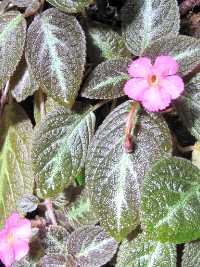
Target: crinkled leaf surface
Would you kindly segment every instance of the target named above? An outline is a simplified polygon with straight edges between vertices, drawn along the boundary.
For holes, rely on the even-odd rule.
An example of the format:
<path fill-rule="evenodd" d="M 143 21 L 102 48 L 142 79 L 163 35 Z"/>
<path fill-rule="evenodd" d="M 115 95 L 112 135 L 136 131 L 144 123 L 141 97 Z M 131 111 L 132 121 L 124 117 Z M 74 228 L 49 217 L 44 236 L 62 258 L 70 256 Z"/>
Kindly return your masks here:
<path fill-rule="evenodd" d="M 82 267 L 99 267 L 105 264 L 110 261 L 116 252 L 118 246 L 117 242 L 104 231 L 101 227 L 97 226 L 88 226 L 79 229 L 73 232 L 69 238 L 67 245 L 67 252 L 76 258 L 78 265 Z"/>
<path fill-rule="evenodd" d="M 38 90 L 39 88 L 38 84 L 37 84 L 32 76 L 31 71 L 31 69 L 27 67 L 27 64 L 23 61 L 21 61 L 19 65 L 18 65 L 14 74 L 11 78 L 10 83 L 10 88 L 12 95 L 16 100 L 18 102 L 20 102 L 24 100 L 28 97 L 34 94 L 34 92 Z"/>
<path fill-rule="evenodd" d="M 33 211 L 37 209 L 39 203 L 39 199 L 35 196 L 31 194 L 26 194 L 18 201 L 17 206 L 17 210 L 21 213 L 25 215 L 28 213 Z"/>
<path fill-rule="evenodd" d="M 85 225 L 94 224 L 96 224 L 98 221 L 93 211 L 89 196 L 87 191 L 85 189 L 80 196 L 73 202 L 67 207 L 67 210 L 65 210 L 66 216 L 68 219 L 70 224 L 75 228 Z"/>
<path fill-rule="evenodd" d="M 190 82 L 186 85 L 184 94 L 179 98 L 177 100 L 175 105 L 179 115 L 185 125 L 191 133 L 193 135 L 198 139 L 200 139 L 200 74 L 198 74 L 193 78 L 192 78 Z"/>
<path fill-rule="evenodd" d="M 150 45 L 155 41 L 164 36 L 171 34 L 179 34 L 179 21 L 180 23 L 179 14 L 179 10 L 178 5 L 176 0 L 140 0 L 136 1 L 128 0 L 122 10 L 122 15 L 123 35 L 127 46 L 131 52 L 135 55 L 141 55 L 146 47 Z"/>
<path fill-rule="evenodd" d="M 160 157 L 170 154 L 171 148 L 171 141 L 169 131 L 167 126 L 163 119 L 157 115 L 151 116 L 147 114 L 139 115 L 138 120 L 138 124 L 135 130 L 134 143 L 134 152 L 131 154 L 125 153 L 123 146 L 125 125 L 131 103 L 131 101 L 127 101 L 115 109 L 105 120 L 96 133 L 90 146 L 86 166 L 86 184 L 88 188 L 92 206 L 101 224 L 112 236 L 118 240 L 124 239 L 128 233 L 135 229 L 139 223 L 138 209 L 140 202 L 140 188 L 144 175 L 150 168 L 153 162 Z"/>
<path fill-rule="evenodd" d="M 140 234 L 137 238 L 131 241 L 126 240 L 122 242 L 121 246 L 120 246 L 118 254 L 116 267 L 172 267 L 176 267 L 176 247 L 174 244 L 166 243 L 161 243 L 149 240 L 144 234 Z"/>
<path fill-rule="evenodd" d="M 85 43 L 85 37 L 80 25 L 74 16 L 65 14 L 53 8 L 45 11 L 41 16 L 37 16 L 29 27 L 27 39 L 26 54 L 27 60 L 30 65 L 35 78 L 44 91 L 46 93 L 57 101 L 70 107 L 72 106 L 78 93 L 83 74 L 86 50 Z"/>
<path fill-rule="evenodd" d="M 182 258 L 182 266 L 185 267 L 199 267 L 200 265 L 200 241 L 198 240 L 196 241 L 195 241 L 185 244 L 184 252 Z"/>
<path fill-rule="evenodd" d="M 64 267 L 68 266 L 66 265 L 67 257 L 66 259 L 65 255 L 61 254 L 53 254 L 51 255 L 45 255 L 40 261 L 38 265 L 37 263 L 37 267 Z M 69 267 L 76 267 L 74 264 L 74 266 L 72 265 L 70 266 L 69 264 Z"/>
<path fill-rule="evenodd" d="M 179 71 L 181 75 L 185 75 L 189 73 L 196 67 L 200 64 L 200 40 L 197 39 L 192 37 L 181 35 L 176 36 L 172 35 L 172 36 L 165 37 L 157 41 L 150 46 L 144 51 L 143 56 L 145 56 L 149 57 L 153 59 L 160 55 L 169 55 L 173 57 L 179 64 L 180 69 L 179 70 Z"/>
<path fill-rule="evenodd" d="M 24 194 L 28 193 L 32 193 L 34 180 L 33 174 L 31 166 L 31 152 L 32 126 L 30 121 L 27 116 L 23 110 L 18 104 L 13 104 L 6 107 L 3 116 L 3 120 L 0 129 L 0 134 L 1 138 L 0 143 L 0 209 L 0 226 L 4 223 L 5 218 L 7 218 L 12 211 L 16 210 L 16 204 L 18 200 L 22 198 Z"/>
<path fill-rule="evenodd" d="M 47 115 L 35 131 L 34 137 L 33 156 L 33 168 L 38 180 L 38 186 L 44 196 L 54 196 L 68 186 L 74 176 L 76 176 L 84 167 L 88 147 L 94 132 L 95 122 L 95 116 L 93 112 L 89 110 L 81 113 L 70 112 L 64 108 L 60 108 Z"/>
<path fill-rule="evenodd" d="M 86 8 L 92 1 L 93 0 L 47 0 L 48 2 L 54 6 L 62 11 L 69 13 L 76 13 L 80 12 Z"/>
<path fill-rule="evenodd" d="M 21 13 L 14 11 L 10 11 L 5 13 L 0 16 L 0 90 L 12 74 L 15 71 L 16 67 L 22 56 L 25 42 L 26 34 L 26 21 Z"/>
<path fill-rule="evenodd" d="M 175 158 L 163 159 L 158 161 L 147 175 L 144 182 L 143 187 L 141 207 L 141 218 L 143 226 L 151 238 L 163 242 L 172 242 L 177 244 L 194 240 L 200 237 L 200 226 L 199 222 L 200 212 L 200 170 L 188 160 L 174 157 Z"/>
<path fill-rule="evenodd" d="M 128 64 L 132 60 L 128 59 L 112 59 L 114 60 L 109 60 L 102 63 L 97 66 L 91 73 L 87 79 L 83 87 L 82 96 L 92 99 L 112 99 L 117 98 L 124 95 L 123 88 L 124 83 L 129 79 L 129 77 L 127 73 Z"/>
<path fill-rule="evenodd" d="M 131 57 L 131 53 L 129 51 L 126 47 L 123 39 L 122 36 L 115 31 L 110 28 L 111 27 L 106 27 L 102 25 L 91 25 L 91 21 L 88 26 L 88 34 L 89 40 L 100 54 L 100 57 L 104 59 L 111 59 Z M 93 49 L 91 49 L 91 53 L 94 53 Z M 91 57 L 94 57 L 94 54 L 91 54 Z"/>

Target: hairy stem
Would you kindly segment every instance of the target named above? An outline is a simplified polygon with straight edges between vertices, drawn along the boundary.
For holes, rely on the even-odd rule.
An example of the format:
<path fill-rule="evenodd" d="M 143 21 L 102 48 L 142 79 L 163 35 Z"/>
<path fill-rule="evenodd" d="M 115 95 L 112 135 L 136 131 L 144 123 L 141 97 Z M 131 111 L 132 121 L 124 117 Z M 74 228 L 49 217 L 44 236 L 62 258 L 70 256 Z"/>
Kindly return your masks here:
<path fill-rule="evenodd" d="M 56 218 L 54 212 L 53 206 L 51 201 L 50 199 L 46 199 L 44 203 L 46 207 L 48 214 L 52 224 L 55 226 L 57 226 Z"/>
<path fill-rule="evenodd" d="M 1 99 L 0 102 L 0 117 L 2 117 L 5 104 L 6 104 L 8 92 L 9 90 L 9 86 L 10 84 L 8 80 L 6 84 L 6 85 L 2 93 Z"/>

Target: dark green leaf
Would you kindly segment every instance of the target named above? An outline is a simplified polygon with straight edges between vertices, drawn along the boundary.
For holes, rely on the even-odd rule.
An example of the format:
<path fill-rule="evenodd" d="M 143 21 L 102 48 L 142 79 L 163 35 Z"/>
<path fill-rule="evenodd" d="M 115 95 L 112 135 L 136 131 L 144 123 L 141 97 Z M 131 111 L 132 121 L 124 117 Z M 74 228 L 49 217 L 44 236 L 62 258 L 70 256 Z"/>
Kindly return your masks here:
<path fill-rule="evenodd" d="M 157 242 L 149 240 L 144 234 L 140 234 L 137 238 L 131 241 L 126 240 L 122 242 L 118 254 L 116 267 L 171 267 L 176 267 L 176 246 L 168 243 L 164 244 Z"/>
<path fill-rule="evenodd" d="M 95 116 L 93 112 L 89 110 L 82 113 L 70 113 L 67 109 L 61 108 L 55 110 L 47 115 L 35 131 L 33 151 L 33 167 L 38 180 L 38 186 L 44 196 L 54 196 L 68 186 L 74 177 L 81 172 L 84 167 L 88 146 L 94 133 L 95 121 Z"/>
<path fill-rule="evenodd" d="M 23 110 L 18 104 L 13 104 L 6 107 L 3 116 L 3 120 L 0 129 L 0 134 L 1 138 L 0 143 L 0 209 L 0 225 L 4 224 L 4 220 L 8 217 L 10 213 L 16 210 L 16 203 L 22 198 L 24 194 L 31 194 L 33 189 L 34 178 L 31 166 L 31 152 L 32 130 L 32 126 L 30 121 L 27 116 Z"/>
<path fill-rule="evenodd" d="M 131 52 L 135 55 L 141 55 L 145 49 L 147 47 L 160 38 L 167 35 L 172 34 L 179 34 L 179 24 L 180 22 L 178 5 L 176 0 L 140 0 L 136 1 L 128 0 L 122 10 L 122 15 L 123 35 L 127 46 Z"/>
<path fill-rule="evenodd" d="M 126 47 L 123 38 L 115 31 L 108 27 L 101 25 L 91 26 L 91 22 L 90 22 L 88 30 L 89 41 L 95 46 L 92 50 L 91 48 L 91 57 L 94 57 L 93 50 L 94 48 L 100 53 L 100 57 L 104 59 L 111 59 L 131 57 L 131 54 Z"/>
<path fill-rule="evenodd" d="M 27 39 L 26 56 L 32 70 L 33 75 L 38 83 L 47 95 L 52 97 L 55 100 L 69 107 L 73 105 L 81 83 L 84 69 L 86 49 L 85 44 L 85 37 L 81 27 L 75 17 L 63 13 L 53 8 L 45 11 L 41 16 L 37 16 L 29 27 Z"/>
<path fill-rule="evenodd" d="M 125 238 L 127 234 L 136 228 L 139 223 L 138 209 L 140 202 L 140 188 L 144 174 L 148 171 L 155 160 L 171 152 L 171 143 L 170 134 L 167 125 L 161 117 L 157 116 L 151 116 L 147 114 L 138 116 L 138 124 L 135 129 L 134 138 L 134 152 L 130 154 L 125 153 L 123 146 L 125 126 L 129 109 L 131 106 L 131 101 L 127 101 L 115 109 L 105 120 L 96 133 L 89 150 L 86 168 L 86 182 L 91 200 L 91 203 L 102 226 L 114 237 L 118 240 Z"/>
<path fill-rule="evenodd" d="M 112 99 L 117 98 L 124 95 L 123 88 L 124 83 L 129 79 L 128 73 L 127 72 L 128 64 L 130 61 L 130 59 L 116 59 L 112 60 L 106 61 L 97 66 L 91 73 L 87 79 L 84 85 L 82 93 L 82 96 L 87 98 L 94 99 Z"/>
<path fill-rule="evenodd" d="M 141 216 L 142 224 L 146 231 L 153 240 L 164 242 L 180 243 L 192 241 L 200 237 L 200 226 L 199 222 L 200 212 L 200 170 L 188 160 L 174 157 L 175 158 L 163 159 L 157 162 L 146 176 L 143 187 L 141 207 L 142 209 Z"/>
<path fill-rule="evenodd" d="M 186 36 L 181 35 L 177 36 L 172 35 L 172 36 L 165 37 L 157 41 L 150 46 L 144 51 L 143 56 L 147 56 L 152 58 L 153 59 L 160 55 L 169 55 L 171 56 L 179 63 L 180 67 L 179 71 L 181 75 L 185 75 L 189 73 L 196 67 L 200 64 L 200 40 L 196 39 L 192 37 Z"/>
<path fill-rule="evenodd" d="M 187 128 L 197 139 L 200 139 L 200 74 L 197 74 L 186 86 L 185 90 L 184 95 L 179 98 L 176 102 L 176 108 L 180 117 Z"/>
<path fill-rule="evenodd" d="M 25 42 L 26 34 L 26 21 L 21 13 L 20 13 L 16 11 L 12 11 L 4 13 L 0 17 L 0 90 L 15 70 L 22 56 Z"/>
<path fill-rule="evenodd" d="M 199 267 L 200 265 L 200 240 L 192 242 L 191 243 L 185 244 L 184 252 L 182 258 L 182 267 Z"/>
<path fill-rule="evenodd" d="M 76 13 L 80 12 L 86 8 L 92 1 L 92 0 L 60 0 L 47 0 L 48 2 L 54 6 L 62 11 L 69 13 Z"/>
<path fill-rule="evenodd" d="M 110 261 L 116 252 L 118 246 L 116 241 L 111 238 L 110 236 L 105 233 L 101 227 L 97 226 L 88 226 L 79 229 L 73 232 L 69 238 L 67 245 L 67 252 L 76 258 L 78 265 L 82 267 L 99 267 L 105 264 Z"/>

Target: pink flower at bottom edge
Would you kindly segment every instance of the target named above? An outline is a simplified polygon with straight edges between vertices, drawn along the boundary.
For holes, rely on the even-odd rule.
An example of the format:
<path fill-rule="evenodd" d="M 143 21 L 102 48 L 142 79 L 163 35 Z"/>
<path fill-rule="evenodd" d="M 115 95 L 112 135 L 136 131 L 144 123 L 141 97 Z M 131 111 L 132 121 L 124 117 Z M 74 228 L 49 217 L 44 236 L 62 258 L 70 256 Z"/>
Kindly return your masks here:
<path fill-rule="evenodd" d="M 31 237 L 31 224 L 29 220 L 21 217 L 18 213 L 14 213 L 6 220 L 5 227 L 0 232 L 0 259 L 4 264 L 6 267 L 10 267 L 14 262 L 19 260 L 21 259 L 28 254 L 29 250 L 29 244 L 28 244 Z"/>
<path fill-rule="evenodd" d="M 184 83 L 181 77 L 175 74 L 178 72 L 179 66 L 177 62 L 173 58 L 169 56 L 160 56 L 156 58 L 153 66 L 150 59 L 145 57 L 138 58 L 131 63 L 128 69 L 129 74 L 132 78 L 125 83 L 124 90 L 125 94 L 130 98 L 141 102 L 145 109 L 152 112 L 162 110 L 169 106 L 172 100 L 178 98 L 184 90 Z"/>

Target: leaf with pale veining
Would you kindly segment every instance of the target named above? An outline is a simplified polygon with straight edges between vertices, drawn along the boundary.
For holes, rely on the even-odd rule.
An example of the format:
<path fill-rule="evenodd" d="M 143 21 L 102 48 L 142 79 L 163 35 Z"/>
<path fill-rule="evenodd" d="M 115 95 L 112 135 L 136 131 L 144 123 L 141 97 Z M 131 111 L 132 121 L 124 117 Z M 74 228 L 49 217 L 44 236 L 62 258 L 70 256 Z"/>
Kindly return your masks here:
<path fill-rule="evenodd" d="M 85 161 L 88 148 L 90 142 L 94 132 L 95 122 L 95 116 L 93 112 L 89 110 L 81 113 L 70 112 L 64 108 L 59 108 L 48 114 L 41 122 L 36 130 L 34 135 L 33 158 L 33 166 L 37 179 L 39 188 L 44 196 L 54 196 L 68 186 L 74 177 L 84 169 Z"/>
<path fill-rule="evenodd" d="M 26 53 L 26 57 L 36 80 L 46 94 L 64 105 L 71 107 L 74 103 L 76 97 L 82 80 L 85 62 L 86 49 L 85 38 L 84 34 L 80 25 L 74 16 L 63 13 L 53 8 L 45 11 L 41 16 L 37 16 L 29 27 L 27 39 Z"/>
<path fill-rule="evenodd" d="M 176 267 L 176 247 L 174 244 L 166 243 L 164 244 L 157 242 L 149 240 L 144 234 L 140 234 L 137 238 L 131 241 L 126 240 L 122 242 L 121 246 L 120 246 L 117 258 L 117 262 L 116 267 Z"/>
<path fill-rule="evenodd" d="M 158 115 L 152 116 L 145 114 L 138 115 L 137 126 L 134 130 L 134 152 L 131 154 L 125 153 L 123 146 L 125 125 L 129 110 L 131 106 L 131 101 L 128 101 L 116 108 L 104 121 L 97 131 L 90 146 L 86 166 L 86 185 L 88 188 L 92 206 L 101 225 L 114 237 L 118 240 L 124 239 L 130 232 L 136 228 L 139 223 L 138 209 L 140 204 L 140 188 L 144 174 L 148 171 L 155 160 L 171 153 L 171 143 L 170 134 L 167 126 L 163 119 Z"/>
<path fill-rule="evenodd" d="M 185 244 L 185 247 L 183 252 L 182 261 L 182 267 L 199 267 L 200 265 L 200 241 L 198 240 L 196 241 L 195 241 Z"/>
<path fill-rule="evenodd" d="M 77 260 L 78 266 L 85 267 L 99 267 L 105 264 L 110 261 L 116 252 L 118 246 L 117 242 L 104 231 L 101 227 L 97 226 L 88 226 L 79 229 L 73 232 L 69 238 L 67 245 L 67 252 L 73 256 Z"/>
<path fill-rule="evenodd" d="M 171 34 L 179 34 L 179 28 L 180 18 L 178 5 L 176 0 L 138 0 L 136 1 L 128 0 L 122 10 L 122 17 L 123 35 L 127 46 L 131 52 L 135 55 L 141 55 L 145 48 L 152 44 L 155 41 L 164 36 Z"/>
<path fill-rule="evenodd" d="M 92 4 L 92 0 L 47 0 L 48 2 L 54 6 L 62 11 L 64 11 L 68 13 L 77 13 L 83 11 L 91 2 Z"/>
<path fill-rule="evenodd" d="M 22 56 L 25 42 L 26 34 L 26 21 L 21 13 L 14 11 L 10 11 L 5 13 L 0 16 L 0 90 L 4 86 L 6 82 L 16 69 L 17 65 L 20 60 Z"/>
<path fill-rule="evenodd" d="M 31 166 L 31 152 L 32 130 L 32 126 L 30 121 L 27 116 L 23 110 L 18 104 L 13 104 L 6 107 L 3 116 L 3 120 L 0 129 L 0 134 L 1 138 L 0 143 L 0 209 L 0 225 L 4 223 L 4 221 L 9 215 L 12 211 L 16 210 L 16 203 L 22 198 L 24 194 L 28 193 L 32 194 L 34 179 L 33 174 Z"/>

